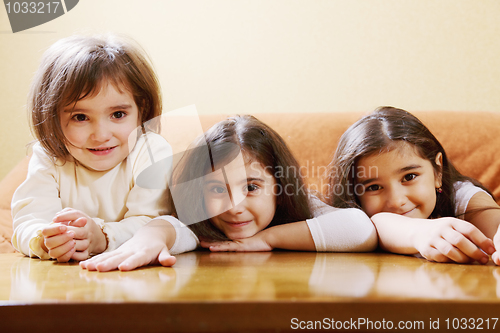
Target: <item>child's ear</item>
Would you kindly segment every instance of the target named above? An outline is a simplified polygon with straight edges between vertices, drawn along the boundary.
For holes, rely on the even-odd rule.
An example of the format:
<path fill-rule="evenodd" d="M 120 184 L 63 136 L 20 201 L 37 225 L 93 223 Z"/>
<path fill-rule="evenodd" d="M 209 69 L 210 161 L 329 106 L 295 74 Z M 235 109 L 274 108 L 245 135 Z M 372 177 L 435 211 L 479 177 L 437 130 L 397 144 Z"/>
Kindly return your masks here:
<path fill-rule="evenodd" d="M 436 156 L 435 161 L 436 165 L 437 165 L 439 170 L 435 172 L 435 186 L 436 188 L 440 188 L 442 186 L 442 182 L 443 164 L 443 156 L 441 152 L 439 152 Z"/>

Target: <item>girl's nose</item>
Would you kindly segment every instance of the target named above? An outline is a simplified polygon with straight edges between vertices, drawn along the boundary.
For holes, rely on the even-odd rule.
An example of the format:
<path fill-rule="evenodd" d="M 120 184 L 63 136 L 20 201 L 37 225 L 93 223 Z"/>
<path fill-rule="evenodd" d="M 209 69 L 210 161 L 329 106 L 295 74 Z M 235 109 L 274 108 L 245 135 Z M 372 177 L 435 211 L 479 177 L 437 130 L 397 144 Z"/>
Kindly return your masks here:
<path fill-rule="evenodd" d="M 405 205 L 407 201 L 407 197 L 405 192 L 403 188 L 395 187 L 397 188 L 392 188 L 388 191 L 386 201 L 386 208 L 392 212 L 395 212 L 401 207 Z"/>
<path fill-rule="evenodd" d="M 236 215 L 241 214 L 245 211 L 246 207 L 246 199 L 244 196 L 240 195 L 232 195 L 231 198 L 231 208 L 227 211 L 230 213 Z"/>
<path fill-rule="evenodd" d="M 112 135 L 110 130 L 105 122 L 96 122 L 93 127 L 93 131 L 91 135 L 91 139 L 97 142 L 104 142 L 108 141 L 111 137 Z"/>

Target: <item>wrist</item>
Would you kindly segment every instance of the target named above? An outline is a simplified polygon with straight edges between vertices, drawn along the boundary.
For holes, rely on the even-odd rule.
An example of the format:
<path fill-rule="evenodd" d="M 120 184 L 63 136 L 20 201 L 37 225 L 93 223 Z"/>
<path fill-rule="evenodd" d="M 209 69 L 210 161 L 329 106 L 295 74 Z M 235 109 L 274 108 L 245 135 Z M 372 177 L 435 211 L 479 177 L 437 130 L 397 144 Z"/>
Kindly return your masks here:
<path fill-rule="evenodd" d="M 257 236 L 260 236 L 263 242 L 264 242 L 271 248 L 269 249 L 273 249 L 277 247 L 277 243 L 280 237 L 276 237 L 275 229 L 274 228 L 276 227 L 270 227 L 272 228 L 265 229 L 258 233 Z"/>
<path fill-rule="evenodd" d="M 107 249 L 109 244 L 109 240 L 107 235 L 105 231 L 104 232 L 105 224 L 103 220 L 102 223 L 99 223 L 94 220 L 93 219 L 95 227 L 93 233 L 95 236 L 95 243 L 92 250 L 90 254 L 93 255 L 99 254 L 103 252 Z"/>
<path fill-rule="evenodd" d="M 428 228 L 427 228 L 429 223 L 434 223 L 438 222 L 434 220 L 418 219 L 414 219 L 414 224 L 409 227 L 410 243 L 412 247 L 411 250 L 416 253 L 420 253 L 423 248 L 423 244 L 427 241 L 427 244 L 430 236 L 430 232 Z"/>
<path fill-rule="evenodd" d="M 176 241 L 177 233 L 175 226 L 169 221 L 162 219 L 153 219 L 136 233 L 137 237 L 140 237 L 146 240 L 155 241 L 160 241 L 161 243 L 166 245 L 169 250 L 172 248 Z"/>
<path fill-rule="evenodd" d="M 414 254 L 419 252 L 419 245 L 422 240 L 421 236 L 423 228 L 425 227 L 424 220 L 407 217 L 392 213 L 383 212 L 372 215 L 371 219 L 376 228 L 379 240 L 379 247 L 386 251 L 403 254 Z"/>

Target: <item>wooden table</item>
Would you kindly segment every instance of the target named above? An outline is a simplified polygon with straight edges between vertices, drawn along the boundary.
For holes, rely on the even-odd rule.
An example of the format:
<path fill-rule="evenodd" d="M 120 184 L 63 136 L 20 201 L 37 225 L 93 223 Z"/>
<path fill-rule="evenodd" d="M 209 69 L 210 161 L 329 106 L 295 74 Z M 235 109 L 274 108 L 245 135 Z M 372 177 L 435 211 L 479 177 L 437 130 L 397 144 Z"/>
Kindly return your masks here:
<path fill-rule="evenodd" d="M 420 328 L 420 331 L 456 329 L 462 332 L 481 325 L 483 331 L 500 331 L 500 286 L 500 269 L 490 262 L 487 266 L 430 263 L 423 259 L 399 255 L 377 253 L 359 254 L 290 252 L 280 251 L 264 253 L 214 253 L 199 251 L 180 255 L 174 268 L 148 267 L 129 272 L 100 273 L 83 270 L 75 263 L 60 264 L 56 262 L 30 259 L 18 254 L 0 254 L 0 332 L 28 331 L 81 332 L 163 331 L 176 332 L 210 331 L 214 332 L 297 331 L 301 328 L 314 328 L 329 331 L 333 328 L 354 331 L 382 331 Z"/>

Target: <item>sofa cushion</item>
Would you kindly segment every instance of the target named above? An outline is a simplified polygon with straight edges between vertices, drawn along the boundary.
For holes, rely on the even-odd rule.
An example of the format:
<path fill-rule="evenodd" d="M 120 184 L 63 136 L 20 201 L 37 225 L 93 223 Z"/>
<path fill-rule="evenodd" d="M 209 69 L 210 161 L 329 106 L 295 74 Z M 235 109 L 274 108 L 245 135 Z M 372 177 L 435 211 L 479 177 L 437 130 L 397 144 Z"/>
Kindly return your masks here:
<path fill-rule="evenodd" d="M 439 112 L 415 112 L 414 114 L 426 125 L 442 144 L 449 158 L 452 162 L 462 174 L 476 179 L 488 188 L 494 195 L 498 203 L 500 198 L 500 159 L 495 155 L 500 149 L 500 137 L 497 132 L 500 128 L 500 113 L 480 112 L 460 112 L 443 111 Z"/>

